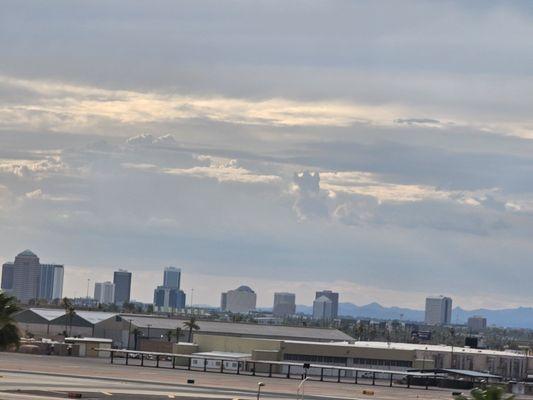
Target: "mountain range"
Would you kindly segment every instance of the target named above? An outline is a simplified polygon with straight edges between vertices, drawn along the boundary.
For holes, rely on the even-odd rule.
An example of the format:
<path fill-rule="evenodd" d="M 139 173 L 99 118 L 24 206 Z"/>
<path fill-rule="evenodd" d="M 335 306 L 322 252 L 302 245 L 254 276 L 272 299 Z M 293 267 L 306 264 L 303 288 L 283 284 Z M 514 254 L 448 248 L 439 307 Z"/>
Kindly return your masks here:
<path fill-rule="evenodd" d="M 533 329 L 533 308 L 529 307 L 522 307 L 496 310 L 492 309 L 483 309 L 467 310 L 457 307 L 452 310 L 452 323 L 465 324 L 469 317 L 477 315 L 487 318 L 487 324 L 490 326 Z M 344 316 L 379 319 L 386 320 L 395 319 L 407 321 L 420 322 L 424 321 L 424 310 L 396 307 L 385 307 L 375 302 L 366 305 L 360 306 L 350 303 L 339 303 L 339 315 Z M 312 307 L 304 305 L 297 305 L 297 312 L 308 314 L 312 314 Z"/>

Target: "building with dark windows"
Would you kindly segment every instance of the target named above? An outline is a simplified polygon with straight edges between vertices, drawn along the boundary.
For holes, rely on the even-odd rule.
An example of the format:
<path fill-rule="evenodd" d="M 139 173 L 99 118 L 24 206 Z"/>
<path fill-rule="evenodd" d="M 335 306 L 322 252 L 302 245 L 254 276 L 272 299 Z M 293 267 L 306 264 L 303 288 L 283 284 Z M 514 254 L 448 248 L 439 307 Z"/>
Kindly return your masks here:
<path fill-rule="evenodd" d="M 273 315 L 277 317 L 284 317 L 294 315 L 296 310 L 295 299 L 295 295 L 296 294 L 292 293 L 279 292 L 274 294 Z"/>
<path fill-rule="evenodd" d="M 186 303 L 186 295 L 184 291 L 177 288 L 173 288 L 162 286 L 158 286 L 154 291 L 154 310 L 157 312 L 173 312 L 185 309 Z"/>
<path fill-rule="evenodd" d="M 3 264 L 2 269 L 1 288 L 0 286 L 1 290 L 7 293 L 11 293 L 13 288 L 14 267 L 14 263 L 10 262 L 8 262 Z"/>
<path fill-rule="evenodd" d="M 169 267 L 165 268 L 164 273 L 163 286 L 171 288 L 180 288 L 181 273 L 181 269 L 173 267 Z"/>
<path fill-rule="evenodd" d="M 39 299 L 51 301 L 62 297 L 64 269 L 63 265 L 49 264 L 41 264 L 38 256 L 29 250 L 25 250 L 16 256 L 14 262 L 5 263 L 2 268 L 2 289 L 14 296 L 22 303 L 26 304 L 35 299 Z"/>
<path fill-rule="evenodd" d="M 164 269 L 163 281 L 163 285 L 157 287 L 154 291 L 154 310 L 157 312 L 168 312 L 172 313 L 186 308 L 186 295 L 184 291 L 180 289 L 181 277 L 181 269 L 173 267 L 168 267 Z"/>
<path fill-rule="evenodd" d="M 331 291 L 332 290 L 324 290 L 320 291 L 317 291 L 315 295 L 315 300 L 319 299 L 320 297 L 324 296 L 331 300 L 332 304 L 331 306 L 332 308 L 331 315 L 332 313 L 332 318 L 336 318 L 338 317 L 339 297 L 339 293 Z"/>
<path fill-rule="evenodd" d="M 129 303 L 131 298 L 131 289 L 132 273 L 122 269 L 118 269 L 120 270 L 114 272 L 113 282 L 115 286 L 114 299 L 114 303 L 117 305 L 122 305 L 125 303 Z"/>

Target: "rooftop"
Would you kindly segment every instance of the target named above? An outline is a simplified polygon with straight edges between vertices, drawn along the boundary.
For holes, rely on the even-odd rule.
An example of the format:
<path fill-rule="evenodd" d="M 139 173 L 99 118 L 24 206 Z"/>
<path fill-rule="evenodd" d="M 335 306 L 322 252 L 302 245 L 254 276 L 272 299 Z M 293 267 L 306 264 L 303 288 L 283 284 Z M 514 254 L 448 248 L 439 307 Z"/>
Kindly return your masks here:
<path fill-rule="evenodd" d="M 31 250 L 27 249 L 17 255 L 18 258 L 18 256 L 33 257 L 37 257 Z"/>
<path fill-rule="evenodd" d="M 236 323 L 216 321 L 210 321 L 198 320 L 197 323 L 200 329 L 197 333 L 222 334 L 237 336 L 247 336 L 272 338 L 281 340 L 290 339 L 298 339 L 314 341 L 343 341 L 354 340 L 350 336 L 336 329 L 305 327 L 300 327 L 280 325 L 263 325 L 248 323 Z M 147 328 L 149 324 L 152 329 L 163 329 L 167 330 L 179 328 L 186 330 L 187 329 L 183 324 L 189 320 L 183 319 L 175 319 L 138 315 L 121 315 L 125 321 L 132 321 L 132 325 L 141 328 Z"/>
<path fill-rule="evenodd" d="M 341 346 L 378 349 L 404 350 L 409 351 L 445 352 L 453 352 L 456 354 L 464 353 L 465 354 L 479 354 L 499 356 L 517 356 L 524 357 L 524 354 L 512 351 L 503 351 L 484 349 L 478 349 L 466 347 L 462 347 L 443 345 L 430 345 L 406 343 L 384 342 L 358 341 L 354 342 L 343 341 L 345 342 L 320 343 L 323 345 Z M 288 343 L 303 343 L 316 344 L 314 342 L 287 340 Z"/>

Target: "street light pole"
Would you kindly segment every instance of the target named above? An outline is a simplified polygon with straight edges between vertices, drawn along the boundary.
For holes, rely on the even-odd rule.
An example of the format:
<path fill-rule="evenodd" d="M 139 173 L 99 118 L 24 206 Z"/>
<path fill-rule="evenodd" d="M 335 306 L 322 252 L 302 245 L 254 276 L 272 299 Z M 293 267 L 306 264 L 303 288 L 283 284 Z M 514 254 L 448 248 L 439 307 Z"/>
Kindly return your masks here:
<path fill-rule="evenodd" d="M 131 331 L 132 319 L 130 319 L 129 322 L 128 334 L 127 347 L 128 351 L 130 348 L 130 343 Z"/>
<path fill-rule="evenodd" d="M 258 382 L 257 400 L 260 400 L 260 395 L 261 387 L 265 386 L 266 385 L 262 382 Z"/>
<path fill-rule="evenodd" d="M 304 400 L 304 385 L 307 380 L 309 380 L 309 377 L 305 377 L 300 383 L 297 388 L 297 391 L 296 396 L 297 400 L 299 399 L 299 394 L 301 389 L 301 399 Z"/>

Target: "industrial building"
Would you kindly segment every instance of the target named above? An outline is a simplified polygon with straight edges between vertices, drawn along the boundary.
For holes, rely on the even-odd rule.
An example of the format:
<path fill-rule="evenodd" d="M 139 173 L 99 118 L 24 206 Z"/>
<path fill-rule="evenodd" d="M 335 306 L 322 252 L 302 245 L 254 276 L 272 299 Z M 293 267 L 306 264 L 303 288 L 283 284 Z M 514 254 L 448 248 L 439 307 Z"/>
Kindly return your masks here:
<path fill-rule="evenodd" d="M 66 330 L 70 336 L 79 336 L 111 339 L 115 348 L 134 348 L 134 344 L 139 337 L 152 345 L 149 351 L 158 351 L 158 344 L 164 344 L 176 354 L 226 353 L 239 354 L 237 363 L 247 357 L 252 361 L 269 361 L 293 363 L 292 374 L 300 371 L 294 363 L 307 363 L 352 368 L 361 368 L 394 371 L 450 369 L 483 372 L 511 379 L 521 379 L 533 371 L 533 359 L 522 352 L 492 350 L 440 345 L 355 341 L 348 335 L 336 329 L 297 327 L 278 325 L 265 325 L 198 320 L 199 330 L 193 332 L 193 343 L 184 343 L 188 338 L 188 331 L 184 324 L 187 320 L 157 316 L 79 311 L 69 320 L 63 309 L 43 309 L 35 308 L 22 311 L 15 316 L 20 329 L 42 337 L 57 338 Z M 181 332 L 180 343 L 169 343 L 165 335 L 176 330 Z M 278 373 L 284 373 L 284 365 L 278 365 Z M 308 374 L 320 373 L 311 369 Z M 335 373 L 333 369 L 325 373 Z"/>
<path fill-rule="evenodd" d="M 94 337 L 94 330 L 95 324 L 103 320 L 113 317 L 114 313 L 91 311 L 76 311 L 74 316 L 68 316 L 63 309 L 30 308 L 19 312 L 13 317 L 17 322 L 18 328 L 24 333 L 37 337 L 43 337 L 53 339 L 58 339 L 64 336 L 65 330 L 69 336 L 75 336 Z"/>
<path fill-rule="evenodd" d="M 506 378 L 524 378 L 528 370 L 533 369 L 533 358 L 524 356 L 524 354 L 510 351 L 498 351 L 437 345 L 424 345 L 404 343 L 370 342 L 316 342 L 296 340 L 279 340 L 229 337 L 198 333 L 195 337 L 196 351 L 203 352 L 221 351 L 231 353 L 248 353 L 252 355 L 251 360 L 262 361 L 282 361 L 329 365 L 341 367 L 396 371 L 448 369 L 486 372 Z M 292 373 L 304 373 L 303 368 L 292 365 Z M 307 374 L 320 374 L 321 371 L 310 369 Z M 285 373 L 284 366 L 277 373 Z M 326 373 L 335 374 L 334 369 Z"/>

